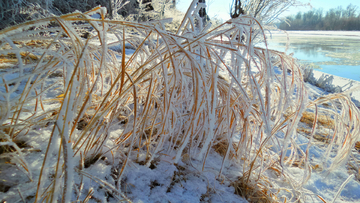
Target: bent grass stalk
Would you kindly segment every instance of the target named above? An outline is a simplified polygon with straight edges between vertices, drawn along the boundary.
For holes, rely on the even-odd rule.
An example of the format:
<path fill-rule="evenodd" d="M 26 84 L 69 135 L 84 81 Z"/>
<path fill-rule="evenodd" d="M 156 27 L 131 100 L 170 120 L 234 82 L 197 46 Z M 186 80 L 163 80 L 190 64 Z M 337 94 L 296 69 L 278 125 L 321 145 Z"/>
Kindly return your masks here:
<path fill-rule="evenodd" d="M 254 184 L 262 190 L 259 194 L 267 194 L 275 201 L 277 194 L 268 193 L 273 186 L 268 177 L 269 171 L 273 171 L 291 184 L 292 190 L 277 188 L 290 193 L 291 201 L 307 196 L 302 187 L 307 181 L 310 173 L 309 150 L 303 151 L 296 143 L 296 129 L 304 112 L 315 108 L 312 131 L 314 135 L 320 111 L 330 112 L 335 120 L 331 139 L 323 161 L 331 160 L 330 171 L 338 167 L 349 154 L 359 136 L 359 111 L 347 96 L 339 93 L 308 102 L 301 69 L 291 57 L 282 52 L 256 47 L 254 43 L 254 30 L 263 33 L 259 37 L 266 41 L 263 26 L 251 16 L 242 16 L 228 21 L 211 30 L 198 28 L 194 20 L 197 14 L 195 0 L 190 7 L 176 33 L 171 33 L 163 29 L 165 21 L 138 23 L 105 19 L 105 10 L 98 7 L 86 13 L 75 13 L 28 22 L 5 29 L 0 31 L 0 52 L 5 58 L 15 52 L 17 60 L 1 71 L 1 133 L 3 145 L 20 135 L 27 138 L 40 121 L 51 124 L 52 130 L 41 168 L 37 173 L 35 201 L 52 200 L 72 201 L 71 186 L 82 191 L 82 182 L 74 184 L 74 176 L 88 176 L 119 197 L 127 199 L 120 190 L 121 179 L 129 160 L 137 162 L 144 161 L 148 167 L 151 161 L 162 154 L 172 154 L 174 164 L 181 160 L 185 149 L 189 149 L 187 156 L 203 161 L 203 170 L 209 151 L 221 145 L 224 159 L 219 173 L 220 177 L 229 158 L 243 163 L 241 184 Z M 110 153 L 118 170 L 115 187 L 83 171 L 83 162 L 95 163 L 99 158 Z M 304 177 L 299 183 L 286 169 L 305 161 Z M 86 26 L 93 29 L 87 39 L 81 37 L 77 22 L 85 22 Z M 123 131 L 115 137 L 111 138 L 110 126 L 123 125 Z M 271 56 L 276 57 L 282 68 L 276 74 L 270 60 Z M 31 178 L 31 172 L 24 158 L 20 155 L 19 162 Z M 25 44 L 32 37 L 43 43 L 35 47 Z M 89 120 L 81 130 L 76 128 L 85 115 Z M 332 102 L 332 108 L 321 109 L 321 103 Z M 50 158 L 56 149 L 59 153 L 55 163 Z M 94 19 L 89 16 L 98 11 L 102 19 Z M 113 51 L 109 45 L 118 44 L 120 51 Z M 126 53 L 128 44 L 135 49 L 131 54 Z M 126 118 L 126 125 L 116 119 L 120 116 Z M 338 153 L 334 158 L 329 155 L 334 148 Z M 39 59 L 26 60 L 30 53 Z M 53 79 L 53 73 L 61 73 L 59 78 Z M 244 41 L 237 39 L 236 35 L 244 35 Z M 80 201 L 88 201 L 90 192 Z M 145 159 L 140 161 L 140 154 L 146 154 Z M 53 28 L 42 26 L 52 22 Z M 81 157 L 80 165 L 76 164 L 77 157 Z M 45 95 L 54 95 L 49 100 Z M 287 152 L 291 152 L 291 157 L 286 157 Z M 118 41 L 109 42 L 110 37 Z M 36 30 L 28 30 L 35 25 Z M 21 154 L 21 150 L 12 153 Z M 136 156 L 130 156 L 136 151 Z"/>

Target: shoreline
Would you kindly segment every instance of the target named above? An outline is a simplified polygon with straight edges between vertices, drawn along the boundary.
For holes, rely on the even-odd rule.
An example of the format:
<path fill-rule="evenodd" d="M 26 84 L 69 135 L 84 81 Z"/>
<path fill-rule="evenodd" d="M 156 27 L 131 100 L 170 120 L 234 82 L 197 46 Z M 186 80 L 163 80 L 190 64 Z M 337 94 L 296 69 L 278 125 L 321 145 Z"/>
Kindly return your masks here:
<path fill-rule="evenodd" d="M 280 31 L 275 31 L 271 32 L 272 37 L 273 36 L 286 35 L 286 33 L 290 36 L 297 37 L 302 36 L 300 37 L 304 37 L 304 35 L 313 35 L 319 37 L 327 37 L 340 38 L 345 37 L 350 38 L 354 37 L 355 38 L 359 38 L 360 36 L 360 31 L 327 31 L 321 30 L 317 31 L 313 30 L 303 31 L 296 30 L 298 31 L 293 30 L 285 31 L 287 30 L 284 30 Z"/>
<path fill-rule="evenodd" d="M 360 108 L 360 82 L 350 79 L 326 73 L 312 69 L 305 69 L 304 72 L 304 80 L 308 83 L 317 87 L 329 93 L 343 93 L 348 94 L 347 91 L 350 90 L 354 90 L 349 94 L 351 98 L 351 99 L 358 108 Z"/>
<path fill-rule="evenodd" d="M 351 99 L 360 110 L 360 82 L 352 79 L 342 77 L 312 69 L 308 68 L 303 69 L 304 80 L 308 83 L 317 87 L 328 93 L 343 93 L 348 94 L 346 91 L 357 87 L 357 89 L 350 94 Z M 326 38 L 349 38 L 353 40 L 360 38 L 360 31 L 336 31 L 328 30 L 330 31 L 322 30 L 309 30 L 305 31 L 295 30 L 291 30 L 287 31 L 272 31 L 271 34 L 267 34 L 270 38 L 274 37 L 280 38 L 287 37 L 295 39 L 299 38 L 308 37 L 313 37 L 317 39 L 321 37 Z"/>

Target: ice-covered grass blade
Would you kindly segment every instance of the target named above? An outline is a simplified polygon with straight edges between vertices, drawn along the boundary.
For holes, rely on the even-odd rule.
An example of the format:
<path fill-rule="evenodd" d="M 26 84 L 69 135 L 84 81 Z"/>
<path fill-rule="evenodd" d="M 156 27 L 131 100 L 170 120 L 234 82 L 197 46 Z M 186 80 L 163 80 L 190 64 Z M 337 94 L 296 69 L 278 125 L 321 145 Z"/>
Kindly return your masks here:
<path fill-rule="evenodd" d="M 302 187 L 310 175 L 309 150 L 302 150 L 297 141 L 297 129 L 304 116 L 313 117 L 310 123 L 312 131 L 308 148 L 315 143 L 317 126 L 324 126 L 330 129 L 332 133 L 324 158 L 324 165 L 329 164 L 331 170 L 342 164 L 359 137 L 359 111 L 345 94 L 334 94 L 312 101 L 307 100 L 307 94 L 302 75 L 302 70 L 293 58 L 281 52 L 256 47 L 255 43 L 266 39 L 261 22 L 250 16 L 243 16 L 228 21 L 210 30 L 201 26 L 196 19 L 198 7 L 195 0 L 175 34 L 164 29 L 164 20 L 145 23 L 107 20 L 104 8 L 96 8 L 86 13 L 76 13 L 29 22 L 0 31 L 0 64 L 1 68 L 0 95 L 1 147 L 14 144 L 17 139 L 31 140 L 35 137 L 42 137 L 46 143 L 40 150 L 43 158 L 38 168 L 31 167 L 26 161 L 26 155 L 16 148 L 3 156 L 20 155 L 13 160 L 32 181 L 36 201 L 88 201 L 96 190 L 82 191 L 83 179 L 90 178 L 119 200 L 126 199 L 121 190 L 122 179 L 129 164 L 135 162 L 150 166 L 153 160 L 165 154 L 171 157 L 174 164 L 179 163 L 185 155 L 190 159 L 200 160 L 204 171 L 208 155 L 213 149 L 224 157 L 218 174 L 221 178 L 231 160 L 240 163 L 244 167 L 236 169 L 243 175 L 235 187 L 250 188 L 258 187 L 256 194 L 252 190 L 242 196 L 270 195 L 265 200 L 277 198 L 268 174 L 275 173 L 279 177 L 276 181 L 288 182 L 292 190 L 286 190 L 290 197 L 289 201 L 305 197 Z M 92 167 L 105 161 L 114 169 L 113 183 L 89 173 Z M 306 172 L 301 181 L 296 181 L 289 169 L 304 164 Z M 322 115 L 330 115 L 333 124 L 326 126 L 322 124 Z M 87 14 L 99 12 L 102 19 L 94 19 Z M 322 103 L 330 103 L 332 108 L 323 108 Z M 48 133 L 43 136 L 38 129 L 45 129 Z M 279 186 L 276 190 L 285 190 Z"/>

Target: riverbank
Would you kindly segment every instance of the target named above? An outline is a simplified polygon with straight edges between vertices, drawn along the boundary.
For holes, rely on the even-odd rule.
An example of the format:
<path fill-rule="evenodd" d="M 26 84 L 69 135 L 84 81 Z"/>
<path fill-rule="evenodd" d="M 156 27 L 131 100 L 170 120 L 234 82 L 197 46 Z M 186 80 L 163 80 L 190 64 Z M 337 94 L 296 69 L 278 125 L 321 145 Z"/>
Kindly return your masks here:
<path fill-rule="evenodd" d="M 341 77 L 334 75 L 311 69 L 308 69 L 304 71 L 304 79 L 305 81 L 322 89 L 329 93 L 343 93 L 348 94 L 351 98 L 351 99 L 358 108 L 360 108 L 360 82 L 346 78 Z"/>
<path fill-rule="evenodd" d="M 273 35 L 283 35 L 287 33 L 288 34 L 291 36 L 297 36 L 312 35 L 324 37 L 356 37 L 356 38 L 360 37 L 360 31 L 285 31 L 281 30 L 283 31 L 277 31 L 270 33 Z"/>

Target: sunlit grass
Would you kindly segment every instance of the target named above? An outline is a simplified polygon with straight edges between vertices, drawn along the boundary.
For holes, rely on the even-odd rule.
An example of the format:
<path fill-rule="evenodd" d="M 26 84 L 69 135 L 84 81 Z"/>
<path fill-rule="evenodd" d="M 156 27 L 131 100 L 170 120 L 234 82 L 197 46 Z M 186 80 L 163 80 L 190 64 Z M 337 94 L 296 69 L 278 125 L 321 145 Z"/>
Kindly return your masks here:
<path fill-rule="evenodd" d="M 328 122 L 319 112 L 324 110 L 331 113 L 331 126 L 334 130 L 324 158 L 333 162 L 328 169 L 332 170 L 342 164 L 359 137 L 359 111 L 347 96 L 340 94 L 329 95 L 314 101 L 309 101 L 300 68 L 293 58 L 281 52 L 255 47 L 253 42 L 260 39 L 253 39 L 255 31 L 261 34 L 256 36 L 266 41 L 262 25 L 255 19 L 247 15 L 228 21 L 211 30 L 196 24 L 197 13 L 194 1 L 176 33 L 166 32 L 164 24 L 172 21 L 166 20 L 141 23 L 106 20 L 104 8 L 96 8 L 86 13 L 76 13 L 33 21 L 5 29 L 0 31 L 0 55 L 6 60 L 12 60 L 13 67 L 1 69 L 1 132 L 1 145 L 13 146 L 13 153 L 19 155 L 15 161 L 36 187 L 35 201 L 87 201 L 91 195 L 90 190 L 85 199 L 73 199 L 73 188 L 82 191 L 78 177 L 89 177 L 119 200 L 127 200 L 120 186 L 125 169 L 130 162 L 144 163 L 148 167 L 155 158 L 163 155 L 172 156 L 173 164 L 185 159 L 198 159 L 205 165 L 209 151 L 213 149 L 223 156 L 223 164 L 218 172 L 220 177 L 229 159 L 242 163 L 243 167 L 238 169 L 243 175 L 240 182 L 234 184 L 251 192 L 242 195 L 246 197 L 278 200 L 277 193 L 270 192 L 270 188 L 285 191 L 295 198 L 304 198 L 302 187 L 310 177 L 309 150 L 304 151 L 295 143 L 297 126 L 307 109 L 314 113 L 310 115 L 305 113 L 312 130 L 309 141 L 313 141 L 317 123 Z M 21 150 L 15 143 L 18 136 L 30 139 L 30 134 L 40 127 L 50 126 L 52 130 L 49 136 L 40 171 L 32 172 Z M 114 185 L 87 173 L 85 169 L 94 164 L 105 155 L 111 157 L 117 172 Z M 296 159 L 296 155 L 285 156 L 288 151 L 301 151 L 304 174 L 303 180 L 298 181 L 284 169 L 295 166 L 289 163 Z M 294 190 L 285 190 L 272 184 L 268 177 L 270 172 L 278 175 L 278 181 L 288 182 Z M 91 28 L 90 37 L 82 39 L 79 26 Z M 117 38 L 118 51 L 109 50 L 109 37 Z M 282 67 L 275 73 L 270 59 L 274 55 Z M 118 125 L 122 128 L 121 134 L 111 134 L 111 127 Z M 318 106 L 327 102 L 334 103 L 331 108 L 325 110 Z M 101 13 L 101 19 L 93 19 L 89 15 L 96 12 Z M 132 54 L 125 54 L 126 47 L 135 47 Z M 335 157 L 329 156 L 332 150 L 338 151 Z M 242 41 L 236 35 L 244 35 L 246 40 Z M 42 26 L 52 22 L 52 27 Z"/>

